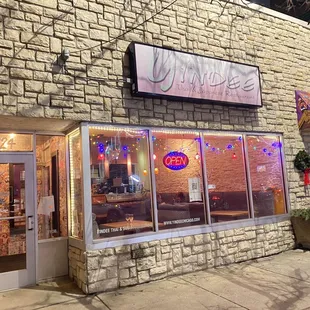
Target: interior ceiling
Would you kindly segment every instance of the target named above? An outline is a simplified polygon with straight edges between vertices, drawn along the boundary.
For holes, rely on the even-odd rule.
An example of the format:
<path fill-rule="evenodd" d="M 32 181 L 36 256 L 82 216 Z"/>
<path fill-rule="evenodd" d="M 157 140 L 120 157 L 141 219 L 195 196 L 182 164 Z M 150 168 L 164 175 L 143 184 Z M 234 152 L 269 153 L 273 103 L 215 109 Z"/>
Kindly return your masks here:
<path fill-rule="evenodd" d="M 36 135 L 36 146 L 40 146 L 42 145 L 51 139 L 53 136 L 40 135 Z M 60 138 L 65 139 L 65 137 L 61 136 L 62 137 L 57 137 Z"/>
<path fill-rule="evenodd" d="M 51 132 L 55 132 L 64 133 L 76 124 L 76 122 L 68 120 L 47 119 L 41 118 L 29 118 L 10 116 L 0 116 L 0 130 L 17 132 L 19 131 L 23 132 L 24 131 L 28 131 Z"/>

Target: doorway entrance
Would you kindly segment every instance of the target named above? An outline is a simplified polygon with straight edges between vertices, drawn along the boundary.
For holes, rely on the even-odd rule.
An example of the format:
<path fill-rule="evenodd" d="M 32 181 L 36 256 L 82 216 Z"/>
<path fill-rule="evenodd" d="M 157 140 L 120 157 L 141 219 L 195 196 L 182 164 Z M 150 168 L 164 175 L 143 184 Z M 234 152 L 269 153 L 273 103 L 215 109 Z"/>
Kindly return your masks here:
<path fill-rule="evenodd" d="M 4 290 L 8 290 L 36 284 L 36 279 L 35 219 L 34 178 L 34 162 L 33 154 L 24 154 L 2 153 L 0 156 L 0 291 Z"/>

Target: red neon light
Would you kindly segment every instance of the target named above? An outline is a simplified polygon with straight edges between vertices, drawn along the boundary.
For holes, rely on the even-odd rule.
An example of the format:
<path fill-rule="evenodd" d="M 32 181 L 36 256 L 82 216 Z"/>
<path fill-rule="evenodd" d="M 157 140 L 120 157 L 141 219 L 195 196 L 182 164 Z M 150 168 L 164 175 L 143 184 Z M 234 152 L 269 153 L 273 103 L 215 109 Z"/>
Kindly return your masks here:
<path fill-rule="evenodd" d="M 175 170 L 181 170 L 185 168 L 188 165 L 189 161 L 188 157 L 184 153 L 178 152 L 171 152 L 167 154 L 166 154 L 163 159 L 163 163 L 168 169 Z"/>

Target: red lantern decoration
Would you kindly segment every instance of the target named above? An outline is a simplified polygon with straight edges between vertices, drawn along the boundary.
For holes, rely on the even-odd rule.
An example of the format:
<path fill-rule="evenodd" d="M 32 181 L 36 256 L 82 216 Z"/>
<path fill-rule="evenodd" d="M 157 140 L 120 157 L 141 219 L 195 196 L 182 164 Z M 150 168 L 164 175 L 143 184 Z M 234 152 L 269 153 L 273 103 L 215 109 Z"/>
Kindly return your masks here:
<path fill-rule="evenodd" d="M 98 156 L 98 160 L 104 160 L 104 154 L 99 154 Z"/>
<path fill-rule="evenodd" d="M 310 185 L 310 170 L 308 167 L 306 170 L 305 168 L 304 175 L 304 185 L 306 186 Z"/>

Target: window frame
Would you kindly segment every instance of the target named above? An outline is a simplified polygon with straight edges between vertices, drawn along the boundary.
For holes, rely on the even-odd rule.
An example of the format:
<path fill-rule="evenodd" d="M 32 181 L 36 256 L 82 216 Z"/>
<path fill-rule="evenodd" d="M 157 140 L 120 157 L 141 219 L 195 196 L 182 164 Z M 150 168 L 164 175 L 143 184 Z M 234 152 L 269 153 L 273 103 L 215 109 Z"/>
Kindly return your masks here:
<path fill-rule="evenodd" d="M 282 146 L 279 150 L 280 153 L 279 156 L 281 168 L 280 172 L 281 172 L 284 196 L 285 212 L 284 214 L 289 214 L 290 210 L 290 204 L 288 186 L 288 182 L 287 172 L 285 168 L 286 167 L 286 163 L 284 154 L 283 149 L 284 149 L 283 138 L 283 134 L 272 134 L 274 133 L 269 134 L 268 132 L 264 133 L 254 133 L 250 132 L 246 134 L 245 135 L 244 144 L 246 148 L 245 151 L 247 170 L 248 175 L 247 176 L 247 181 L 248 187 L 249 185 L 251 189 L 249 192 L 249 198 L 251 201 L 252 206 L 251 207 L 252 211 L 251 218 L 257 219 L 260 218 L 265 218 L 269 216 L 261 216 L 255 217 L 254 203 L 253 199 L 252 184 L 251 180 L 250 163 L 248 148 L 248 144 L 247 137 L 250 136 L 274 136 L 278 138 Z"/>
<path fill-rule="evenodd" d="M 201 133 L 204 137 L 208 135 L 217 135 L 221 138 L 221 135 L 225 137 L 230 136 L 239 136 L 242 138 L 241 142 L 243 162 L 244 175 L 245 179 L 245 187 L 247 203 L 248 211 L 248 219 L 255 218 L 254 215 L 254 208 L 252 196 L 252 192 L 251 181 L 249 172 L 250 172 L 249 168 L 250 169 L 248 157 L 248 152 L 246 148 L 247 147 L 246 138 L 246 134 L 232 131 L 211 131 L 205 130 Z M 209 198 L 209 194 L 208 196 L 208 201 L 209 207 L 207 210 L 211 220 L 211 216 L 210 211 L 211 213 Z M 241 220 L 232 220 L 228 221 L 225 222 L 232 222 L 239 221 Z M 206 165 L 207 165 L 206 160 L 207 162 L 207 157 L 206 155 L 205 161 Z M 212 224 L 216 224 L 216 221 L 215 223 L 209 222 Z M 206 174 L 207 172 L 207 167 L 206 168 Z"/>
<path fill-rule="evenodd" d="M 204 218 L 205 224 L 197 225 L 172 228 L 162 229 L 161 230 L 158 228 L 158 232 L 162 232 L 166 230 L 169 231 L 174 230 L 178 230 L 191 227 L 203 227 L 211 223 L 211 219 L 210 214 L 207 210 L 207 204 L 209 207 L 209 201 L 206 190 L 208 190 L 207 184 L 206 169 L 205 171 L 200 163 L 201 175 L 201 181 L 203 182 L 202 186 L 203 188 L 202 192 L 204 209 Z M 162 128 L 149 128 L 153 138 L 153 132 L 157 133 L 159 132 L 163 132 L 167 134 L 196 134 L 200 141 L 200 147 L 199 147 L 201 164 L 202 163 L 202 157 L 204 152 L 203 141 L 203 132 L 199 129 L 194 129 L 190 130 L 186 129 L 171 129 L 173 130 Z M 156 210 L 156 216 L 158 215 L 157 204 L 156 178 L 155 175 L 154 170 L 151 171 L 154 176 L 154 180 L 155 182 L 153 188 L 155 190 L 156 206 L 155 204 Z M 151 139 L 149 144 L 153 147 L 153 139 Z M 150 158 L 153 158 L 153 152 Z M 153 159 L 150 161 L 154 163 Z M 158 226 L 158 220 L 156 224 Z"/>
<path fill-rule="evenodd" d="M 288 182 L 286 164 L 284 153 L 283 133 L 273 132 L 248 132 L 200 129 L 172 128 L 120 125 L 84 123 L 83 121 L 80 126 L 82 153 L 81 162 L 83 198 L 84 224 L 84 249 L 93 250 L 140 242 L 145 242 L 167 238 L 186 236 L 193 235 L 199 233 L 205 233 L 265 224 L 286 220 L 289 218 L 290 204 L 288 189 Z M 150 176 L 152 199 L 154 231 L 125 236 L 119 236 L 97 239 L 93 239 L 92 232 L 91 183 L 89 133 L 89 127 L 96 127 L 99 129 L 119 129 L 123 128 L 137 130 L 148 130 L 148 149 L 150 161 Z M 204 203 L 207 224 L 177 228 L 168 229 L 159 231 L 158 224 L 156 193 L 156 186 L 154 169 L 155 165 L 152 159 L 154 152 L 152 139 L 153 131 L 163 131 L 169 133 L 198 133 L 201 140 L 201 167 L 202 171 Z M 245 166 L 248 200 L 250 215 L 249 219 L 244 219 L 215 223 L 211 223 L 210 212 L 210 207 L 208 191 L 208 183 L 204 147 L 204 134 L 209 134 L 226 135 L 233 134 L 242 136 L 244 162 Z M 280 152 L 281 166 L 284 190 L 285 214 L 267 216 L 256 218 L 254 216 L 254 212 L 250 172 L 247 143 L 247 136 L 254 136 L 263 136 L 265 135 L 278 137 L 282 145 Z M 70 235 L 70 239 L 75 238 Z M 72 193 L 69 188 L 68 192 Z"/>

